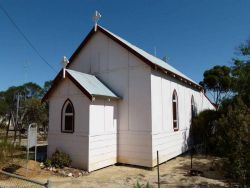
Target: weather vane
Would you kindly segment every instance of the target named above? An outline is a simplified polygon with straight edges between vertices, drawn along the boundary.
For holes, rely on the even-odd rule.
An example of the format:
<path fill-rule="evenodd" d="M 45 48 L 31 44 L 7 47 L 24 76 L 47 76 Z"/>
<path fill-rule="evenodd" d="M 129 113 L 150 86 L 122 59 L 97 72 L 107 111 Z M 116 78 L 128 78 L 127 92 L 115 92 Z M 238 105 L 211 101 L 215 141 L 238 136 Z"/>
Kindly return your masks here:
<path fill-rule="evenodd" d="M 93 20 L 95 25 L 95 31 L 97 31 L 97 24 L 100 18 L 101 18 L 101 14 L 96 10 L 93 16 Z"/>

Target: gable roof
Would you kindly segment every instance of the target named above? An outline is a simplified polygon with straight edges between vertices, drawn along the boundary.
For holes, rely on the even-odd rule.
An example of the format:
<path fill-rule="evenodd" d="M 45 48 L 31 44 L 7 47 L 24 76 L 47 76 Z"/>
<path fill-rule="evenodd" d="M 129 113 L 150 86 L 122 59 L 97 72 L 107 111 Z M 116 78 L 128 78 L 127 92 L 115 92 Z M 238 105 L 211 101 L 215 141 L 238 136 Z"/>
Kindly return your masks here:
<path fill-rule="evenodd" d="M 69 61 L 70 62 L 67 67 L 70 67 L 70 65 L 78 55 L 81 50 L 87 43 L 95 33 L 99 31 L 101 32 L 119 44 L 144 62 L 150 66 L 154 69 L 161 71 L 170 76 L 194 88 L 194 89 L 203 90 L 203 87 L 201 86 L 190 78 L 185 75 L 161 59 L 158 58 L 154 56 L 139 48 L 113 33 L 106 29 L 98 25 L 96 32 L 93 27 L 92 29 L 87 36 L 79 46 L 77 49 L 70 58 Z"/>
<path fill-rule="evenodd" d="M 132 44 L 102 27 L 98 25 L 97 26 L 96 32 L 94 27 L 91 30 L 79 46 L 75 51 L 70 58 L 67 67 L 69 69 L 71 64 L 78 55 L 80 52 L 92 37 L 95 33 L 100 32 L 101 32 L 108 37 L 126 49 L 134 55 L 150 66 L 152 68 L 158 71 L 160 71 L 168 75 L 173 78 L 178 80 L 185 84 L 189 85 L 191 87 L 200 91 L 202 91 L 203 87 L 198 84 L 194 81 L 173 67 L 162 60 L 148 53 Z M 54 80 L 51 87 L 47 93 L 45 95 L 42 100 L 43 101 L 47 100 L 50 92 L 56 87 L 56 86 L 58 82 L 61 78 L 62 73 L 62 69 L 57 75 Z"/>
<path fill-rule="evenodd" d="M 96 97 L 110 98 L 115 99 L 119 99 L 119 97 L 114 93 L 97 78 L 96 76 L 80 72 L 72 70 L 66 69 L 66 77 L 67 77 L 84 93 L 91 101 Z M 50 89 L 43 98 L 43 101 L 47 99 L 51 93 L 53 91 Z M 60 81 L 63 80 L 62 74 L 61 74 L 60 78 L 61 77 Z M 59 82 L 59 81 L 60 80 L 56 81 Z"/>
<path fill-rule="evenodd" d="M 69 78 L 73 79 L 83 88 L 93 97 L 103 97 L 114 98 L 119 99 L 119 97 L 115 94 L 106 86 L 99 80 L 96 76 L 80 72 L 72 70 L 66 69 L 67 73 L 69 73 Z"/>
<path fill-rule="evenodd" d="M 111 32 L 104 28 L 100 26 L 98 27 L 104 30 L 119 40 L 130 48 L 137 52 L 139 54 L 146 58 L 146 59 L 150 61 L 157 66 L 158 66 L 174 73 L 198 85 L 196 82 L 189 78 L 179 71 L 161 59 L 158 58 L 141 49 L 125 40 Z"/>

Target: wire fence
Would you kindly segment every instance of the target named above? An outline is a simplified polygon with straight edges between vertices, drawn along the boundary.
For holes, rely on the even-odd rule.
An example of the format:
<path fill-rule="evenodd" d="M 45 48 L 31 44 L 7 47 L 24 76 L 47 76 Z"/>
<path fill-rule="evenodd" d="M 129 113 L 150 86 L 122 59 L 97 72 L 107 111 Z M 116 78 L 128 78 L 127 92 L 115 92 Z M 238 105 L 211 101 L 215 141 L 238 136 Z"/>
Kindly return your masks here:
<path fill-rule="evenodd" d="M 51 188 L 51 183 L 48 179 L 47 182 L 43 182 L 35 180 L 30 179 L 25 177 L 19 176 L 15 174 L 7 173 L 9 172 L 0 171 L 0 188 Z"/>
<path fill-rule="evenodd" d="M 10 131 L 6 137 L 7 130 L 6 132 L 6 126 L 3 126 L 0 121 L 0 188 L 20 188 L 41 187 L 50 187 L 50 182 L 42 182 L 29 178 L 25 177 L 23 170 L 28 167 L 26 165 L 30 164 L 32 171 L 33 169 L 35 174 L 36 168 L 40 169 L 38 163 L 33 161 L 27 161 L 26 157 L 27 155 L 27 134 L 22 134 L 19 140 L 14 141 L 14 131 Z M 47 141 L 46 143 L 44 137 L 39 134 L 38 138 L 39 142 L 36 158 L 38 161 L 42 161 L 46 160 Z M 35 159 L 35 153 L 31 147 L 31 154 L 28 159 Z M 12 173 L 14 173 L 20 174 L 18 175 Z M 15 171 L 19 170 L 19 172 Z"/>
<path fill-rule="evenodd" d="M 205 154 L 206 152 L 205 144 L 201 143 L 203 144 L 198 144 L 191 146 L 190 150 L 189 151 L 189 152 L 193 152 L 193 154 L 199 154 L 197 155 L 201 154 Z"/>

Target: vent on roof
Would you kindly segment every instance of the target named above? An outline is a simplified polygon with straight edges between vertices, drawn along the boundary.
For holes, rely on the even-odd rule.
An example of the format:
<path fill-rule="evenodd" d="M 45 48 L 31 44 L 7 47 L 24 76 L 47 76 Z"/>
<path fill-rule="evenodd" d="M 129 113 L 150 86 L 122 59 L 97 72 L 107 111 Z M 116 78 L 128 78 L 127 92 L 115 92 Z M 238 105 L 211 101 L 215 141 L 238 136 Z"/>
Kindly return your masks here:
<path fill-rule="evenodd" d="M 167 56 L 164 56 L 162 59 L 163 61 L 167 63 L 167 58 L 168 60 Z"/>

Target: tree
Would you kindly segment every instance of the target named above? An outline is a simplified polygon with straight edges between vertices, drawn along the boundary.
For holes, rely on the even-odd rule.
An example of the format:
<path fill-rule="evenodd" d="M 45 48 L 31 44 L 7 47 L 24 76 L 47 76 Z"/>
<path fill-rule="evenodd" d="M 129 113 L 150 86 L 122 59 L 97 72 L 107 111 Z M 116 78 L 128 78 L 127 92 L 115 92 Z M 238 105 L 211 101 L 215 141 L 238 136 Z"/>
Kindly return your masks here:
<path fill-rule="evenodd" d="M 30 98 L 34 97 L 37 98 L 41 98 L 42 94 L 42 89 L 38 84 L 30 82 L 26 83 L 21 86 L 23 88 L 21 89 L 23 93 L 25 98 Z"/>
<path fill-rule="evenodd" d="M 225 66 L 220 66 L 218 65 L 204 72 L 203 77 L 204 75 L 203 81 L 199 83 L 204 87 L 206 93 L 207 92 L 211 92 L 211 94 L 213 97 L 214 103 L 217 105 L 221 102 L 222 98 L 226 96 L 230 91 L 231 81 L 230 73 L 231 71 L 229 67 Z"/>
<path fill-rule="evenodd" d="M 248 40 L 244 43 L 241 45 L 240 45 L 239 49 L 241 53 L 243 56 L 247 56 L 250 55 L 250 39 Z"/>
<path fill-rule="evenodd" d="M 51 87 L 53 82 L 53 80 L 50 80 L 45 82 L 42 90 L 42 94 L 45 95 Z"/>
<path fill-rule="evenodd" d="M 27 98 L 35 97 L 36 98 L 41 98 L 42 94 L 42 88 L 38 85 L 34 83 L 30 82 L 28 83 L 26 83 L 20 86 L 12 86 L 10 87 L 5 91 L 0 92 L 0 114 L 6 113 L 10 113 L 8 112 L 11 111 L 15 112 L 16 111 L 17 99 L 18 94 L 21 101 L 21 103 Z"/>
<path fill-rule="evenodd" d="M 37 98 L 33 97 L 32 98 L 26 99 L 23 104 L 22 113 L 23 118 L 22 120 L 23 124 L 27 126 L 28 125 L 31 123 L 36 123 L 41 126 L 44 127 L 48 124 L 48 110 L 45 103 L 41 103 L 41 100 Z"/>
<path fill-rule="evenodd" d="M 2 97 L 3 93 L 1 91 L 0 94 L 0 129 L 5 127 L 5 122 L 7 121 L 7 117 L 6 114 L 8 110 L 8 106 L 6 102 L 3 100 L 2 101 Z"/>
<path fill-rule="evenodd" d="M 237 96 L 222 104 L 222 105 L 220 110 L 222 114 L 221 118 L 215 121 L 216 130 L 214 138 L 216 142 L 215 143 L 214 148 L 216 148 L 218 154 L 224 157 L 227 159 L 224 164 L 224 166 L 228 175 L 242 184 L 242 186 L 250 185 L 250 171 L 249 173 L 250 165 L 250 150 L 249 145 L 250 131 L 249 133 L 250 125 L 250 115 L 247 107 L 241 99 L 241 98 Z"/>
<path fill-rule="evenodd" d="M 50 84 L 49 80 L 48 82 L 45 82 L 44 88 L 41 88 L 40 86 L 35 83 L 29 82 L 24 84 L 20 86 L 14 86 L 10 87 L 5 91 L 0 92 L 0 114 L 1 120 L 5 120 L 5 124 L 9 123 L 6 121 L 9 117 L 10 113 L 12 114 L 15 119 L 14 122 L 16 123 L 17 122 L 22 124 L 22 128 L 26 127 L 29 124 L 35 122 L 44 127 L 47 126 L 48 122 L 48 105 L 46 104 L 42 104 L 41 102 L 41 98 L 43 95 L 45 90 L 47 90 Z M 17 109 L 17 102 L 18 104 L 17 98 L 19 98 L 19 102 L 18 107 L 19 105 L 19 110 L 18 114 L 16 113 Z"/>
<path fill-rule="evenodd" d="M 233 79 L 232 89 L 236 94 L 240 96 L 247 106 L 250 107 L 250 40 L 248 40 L 245 44 L 241 45 L 239 50 L 240 52 L 240 56 L 234 59 L 234 66 L 231 67 L 232 71 L 232 81 Z"/>
<path fill-rule="evenodd" d="M 204 72 L 204 78 L 202 84 L 207 91 L 213 91 L 215 98 L 215 102 L 220 103 L 219 108 L 214 113 L 202 112 L 194 119 L 192 127 L 196 137 L 201 140 L 203 135 L 207 136 L 209 142 L 204 144 L 208 146 L 211 145 L 213 150 L 209 152 L 223 157 L 225 170 L 228 176 L 239 183 L 243 187 L 250 187 L 250 147 L 249 149 L 250 141 L 250 131 L 249 133 L 250 125 L 250 40 L 240 46 L 239 49 L 240 54 L 237 58 L 233 59 L 233 66 L 229 67 L 223 66 L 216 66 L 211 69 Z M 228 97 L 227 93 L 233 94 Z M 198 134 L 199 130 L 203 134 Z M 194 128 L 196 128 L 196 132 L 195 132 Z"/>
<path fill-rule="evenodd" d="M 8 110 L 8 105 L 4 99 L 4 92 L 0 92 L 0 116 L 1 116 L 5 115 Z"/>

